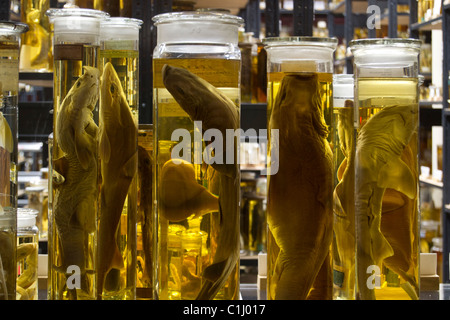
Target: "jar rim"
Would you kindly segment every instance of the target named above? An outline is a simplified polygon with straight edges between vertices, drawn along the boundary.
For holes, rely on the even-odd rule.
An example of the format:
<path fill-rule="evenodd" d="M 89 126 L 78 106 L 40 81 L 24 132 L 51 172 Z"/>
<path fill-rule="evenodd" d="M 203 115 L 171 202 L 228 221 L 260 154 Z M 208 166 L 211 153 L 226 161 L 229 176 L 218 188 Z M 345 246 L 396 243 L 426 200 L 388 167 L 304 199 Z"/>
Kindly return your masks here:
<path fill-rule="evenodd" d="M 51 19 L 67 17 L 87 17 L 91 18 L 104 19 L 110 17 L 109 13 L 102 11 L 93 9 L 79 8 L 74 8 L 70 7 L 72 8 L 66 8 L 50 9 L 46 11 L 46 15 L 50 17 Z"/>
<path fill-rule="evenodd" d="M 369 39 L 361 39 L 351 40 L 348 45 L 350 49 L 358 49 L 367 46 L 383 46 L 388 47 L 409 48 L 413 48 L 420 49 L 422 44 L 422 40 L 409 38 L 371 38 Z"/>
<path fill-rule="evenodd" d="M 218 22 L 240 26 L 244 25 L 244 19 L 238 16 L 218 11 L 203 11 L 200 10 L 196 11 L 190 11 L 174 12 L 159 14 L 152 18 L 155 26 L 166 23 L 177 21 L 191 21 L 197 23 L 200 21 L 198 20 L 207 21 Z"/>
<path fill-rule="evenodd" d="M 338 39 L 334 37 L 330 38 L 325 37 L 303 36 L 290 36 L 286 37 L 269 37 L 262 40 L 263 44 L 267 47 L 275 46 L 306 45 L 315 45 L 333 48 L 337 48 L 336 47 L 338 43 Z"/>
<path fill-rule="evenodd" d="M 20 34 L 28 31 L 29 29 L 29 25 L 21 22 L 2 20 L 0 20 L 0 32 L 10 34 Z"/>
<path fill-rule="evenodd" d="M 133 27 L 141 28 L 143 21 L 139 19 L 134 18 L 122 17 L 106 17 L 105 19 L 101 21 L 102 26 L 103 25 L 111 25 Z"/>

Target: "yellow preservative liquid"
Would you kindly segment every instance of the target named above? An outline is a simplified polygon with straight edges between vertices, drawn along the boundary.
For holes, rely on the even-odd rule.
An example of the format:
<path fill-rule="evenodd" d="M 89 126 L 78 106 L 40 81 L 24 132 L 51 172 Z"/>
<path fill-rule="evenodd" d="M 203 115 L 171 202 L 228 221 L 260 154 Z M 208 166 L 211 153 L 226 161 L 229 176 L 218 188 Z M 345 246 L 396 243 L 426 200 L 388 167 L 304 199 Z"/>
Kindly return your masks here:
<path fill-rule="evenodd" d="M 356 264 L 359 269 L 357 284 L 359 292 L 367 288 L 373 291 L 376 299 L 417 299 L 419 294 L 419 246 L 418 175 L 418 111 L 417 78 L 359 78 L 355 98 L 358 102 L 357 132 L 358 136 L 356 144 L 355 214 L 357 223 L 357 246 Z M 365 209 L 367 202 L 367 194 L 371 179 L 370 175 L 377 170 L 377 163 L 388 159 L 393 170 L 384 176 L 380 168 L 377 185 L 387 186 L 383 191 L 380 211 L 376 211 L 376 192 L 380 189 L 372 188 L 373 195 L 369 202 L 369 215 Z M 377 246 L 372 249 L 374 253 L 367 256 L 367 243 L 363 235 L 367 229 L 371 230 Z M 376 159 L 371 166 L 366 166 L 365 159 Z M 387 159 L 386 152 L 397 155 Z M 389 177 L 395 177 L 399 183 L 394 183 Z M 378 263 L 374 257 L 380 257 Z"/>
<path fill-rule="evenodd" d="M 171 159 L 172 149 L 180 142 L 172 139 L 172 133 L 177 129 L 186 129 L 190 134 L 191 163 L 193 167 L 196 182 L 204 187 L 211 193 L 217 196 L 219 191 L 215 185 L 211 168 L 202 161 L 198 161 L 199 152 L 203 152 L 206 143 L 193 139 L 202 132 L 197 132 L 193 122 L 178 104 L 164 86 L 161 76 L 161 70 L 165 64 L 186 69 L 207 81 L 221 91 L 239 107 L 240 103 L 239 78 L 240 66 L 240 60 L 232 60 L 199 58 L 199 59 L 153 59 L 154 81 L 154 99 L 155 103 L 154 118 L 154 136 L 155 158 L 154 183 L 156 200 L 160 198 L 161 172 L 162 167 Z M 204 281 L 202 274 L 206 267 L 210 266 L 217 248 L 217 241 L 220 230 L 220 217 L 218 212 L 211 212 L 197 218 L 190 217 L 181 221 L 170 221 L 164 217 L 164 208 L 159 200 L 157 207 L 156 223 L 157 243 L 157 294 L 159 299 L 195 299 Z M 238 298 L 239 283 L 239 270 L 238 263 L 223 287 L 214 298 L 228 300 Z M 235 214 L 239 214 L 239 209 L 237 205 Z M 181 189 L 175 192 L 186 192 Z"/>

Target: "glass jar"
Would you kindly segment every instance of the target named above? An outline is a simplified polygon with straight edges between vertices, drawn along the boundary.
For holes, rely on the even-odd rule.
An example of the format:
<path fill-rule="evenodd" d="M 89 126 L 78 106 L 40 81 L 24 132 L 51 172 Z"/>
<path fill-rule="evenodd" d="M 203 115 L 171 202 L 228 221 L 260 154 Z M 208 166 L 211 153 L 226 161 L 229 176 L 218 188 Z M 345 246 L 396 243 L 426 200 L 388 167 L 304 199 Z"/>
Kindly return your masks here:
<path fill-rule="evenodd" d="M 182 240 L 180 236 L 167 232 L 175 225 L 183 226 L 189 231 L 188 218 L 201 218 L 200 230 L 207 234 L 207 258 L 202 268 L 201 278 L 202 286 L 195 298 L 202 299 L 237 299 L 239 288 L 239 186 L 240 176 L 237 156 L 238 140 L 235 132 L 239 127 L 241 54 L 238 45 L 238 29 L 244 19 L 228 14 L 209 11 L 158 14 L 153 18 L 157 31 L 157 44 L 154 51 L 153 62 L 155 163 L 154 167 L 155 181 L 154 187 L 158 259 L 156 273 L 157 288 L 156 297 L 160 299 L 178 299 L 182 296 L 178 289 L 183 287 L 185 277 L 181 277 L 180 287 L 170 281 L 170 271 L 175 270 L 170 262 L 168 245 L 170 238 Z M 235 133 L 227 142 L 225 138 L 227 130 Z M 191 261 L 182 261 L 183 271 Z M 209 143 L 215 137 L 215 144 Z"/>
<path fill-rule="evenodd" d="M 17 223 L 17 273 L 17 300 L 38 300 L 38 261 L 39 239 L 39 230 L 36 224 L 36 219 L 38 215 L 38 211 L 34 209 L 20 208 L 18 210 Z"/>
<path fill-rule="evenodd" d="M 99 201 L 100 167 L 98 163 L 100 149 L 97 144 L 97 137 L 99 133 L 99 124 L 98 101 L 100 85 L 100 22 L 109 15 L 97 10 L 73 8 L 63 8 L 46 11 L 54 27 L 54 116 L 52 160 L 52 221 L 48 223 L 55 229 L 49 232 L 53 238 L 49 242 L 49 253 L 55 257 L 48 257 L 52 263 L 49 270 L 50 287 L 50 299 L 84 300 L 96 298 L 97 269 L 96 258 L 97 221 Z"/>
<path fill-rule="evenodd" d="M 333 252 L 333 299 L 354 299 L 354 293 L 355 243 L 354 220 L 354 199 L 353 195 L 354 181 L 354 167 L 349 159 L 354 159 L 354 79 L 352 74 L 339 74 L 333 76 L 333 115 L 334 119 L 333 138 L 333 145 L 337 147 L 333 149 L 334 174 L 333 181 L 334 191 L 333 193 L 334 231 Z"/>
<path fill-rule="evenodd" d="M 374 299 L 419 299 L 419 248 L 418 143 L 419 108 L 418 69 L 418 57 L 421 44 L 421 40 L 405 39 L 369 39 L 350 41 L 350 48 L 354 56 L 355 72 L 355 92 L 356 144 L 354 164 L 355 168 L 355 214 L 356 236 L 356 298 L 365 300 Z"/>
<path fill-rule="evenodd" d="M 267 298 L 271 300 L 276 299 L 332 299 L 332 277 L 330 248 L 333 228 L 332 197 L 333 155 L 330 145 L 332 138 L 332 90 L 333 54 L 338 40 L 330 38 L 300 37 L 276 37 L 263 40 L 267 51 L 268 89 L 268 135 L 270 144 L 268 155 L 271 165 L 268 170 L 267 219 L 269 230 L 267 242 L 268 270 L 268 281 Z"/>
<path fill-rule="evenodd" d="M 16 217 L 18 184 L 17 179 L 18 143 L 18 96 L 19 86 L 18 82 L 19 74 L 19 43 L 21 34 L 27 31 L 28 27 L 26 24 L 6 21 L 0 21 L 0 96 L 1 100 L 0 109 L 0 300 L 14 300 L 16 297 L 16 260 L 15 255 L 16 245 L 15 241 L 16 235 Z"/>
<path fill-rule="evenodd" d="M 50 0 L 21 0 L 20 5 L 21 21 L 28 24 L 30 30 L 26 33 L 22 35 L 21 48 L 20 71 L 33 72 L 52 71 L 53 67 L 52 34 L 51 25 L 48 18 L 45 14 L 50 7 Z"/>
<path fill-rule="evenodd" d="M 101 172 L 100 203 L 97 250 L 98 276 L 97 283 L 98 297 L 105 299 L 134 300 L 136 296 L 136 236 L 138 151 L 137 146 L 138 137 L 139 55 L 139 31 L 142 20 L 116 17 L 105 19 L 101 22 L 100 41 L 101 45 L 100 54 L 103 72 L 101 89 L 99 114 L 100 122 L 103 127 L 99 137 L 99 151 Z"/>
<path fill-rule="evenodd" d="M 153 157 L 153 124 L 139 124 L 138 137 L 138 180 L 137 225 L 137 269 L 136 292 L 136 299 L 153 299 L 153 256 L 153 237 L 154 231 L 152 217 L 153 208 L 152 203 Z"/>

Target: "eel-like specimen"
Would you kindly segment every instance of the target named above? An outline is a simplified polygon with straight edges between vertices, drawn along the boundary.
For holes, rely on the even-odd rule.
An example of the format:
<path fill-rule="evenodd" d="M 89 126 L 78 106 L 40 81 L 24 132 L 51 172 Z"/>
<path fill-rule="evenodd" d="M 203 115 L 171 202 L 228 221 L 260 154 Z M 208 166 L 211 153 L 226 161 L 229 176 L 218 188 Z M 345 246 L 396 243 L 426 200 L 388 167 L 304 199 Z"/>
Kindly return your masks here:
<path fill-rule="evenodd" d="M 17 247 L 17 261 L 21 261 L 26 259 L 26 263 L 27 267 L 25 271 L 18 277 L 17 282 L 17 290 L 21 295 L 21 300 L 32 299 L 35 293 L 37 284 L 37 274 L 38 252 L 38 248 L 36 243 L 23 243 Z"/>
<path fill-rule="evenodd" d="M 354 282 L 354 263 L 355 241 L 354 202 L 354 162 L 355 152 L 353 114 L 353 101 L 347 100 L 344 108 L 336 108 L 337 114 L 337 129 L 339 137 L 340 148 L 345 158 L 340 165 L 337 172 L 337 177 L 339 182 L 336 186 L 333 194 L 334 206 L 334 228 L 336 247 L 334 254 L 339 262 L 340 267 L 344 268 L 344 277 L 342 287 L 346 290 L 353 292 Z"/>
<path fill-rule="evenodd" d="M 202 275 L 204 281 L 197 297 L 200 300 L 213 299 L 217 293 L 224 285 L 229 276 L 235 268 L 239 257 L 239 168 L 237 162 L 237 140 L 233 146 L 223 146 L 223 150 L 215 150 L 215 155 L 224 158 L 223 164 L 214 163 L 210 165 L 220 174 L 219 207 L 221 222 L 216 251 L 211 265 L 206 267 Z M 164 85 L 184 111 L 188 114 L 192 121 L 202 121 L 202 129 L 206 130 L 214 128 L 219 130 L 225 138 L 227 129 L 237 130 L 239 126 L 239 116 L 238 109 L 232 101 L 211 84 L 185 69 L 171 66 L 165 65 L 162 70 Z M 229 158 L 235 159 L 233 163 L 226 163 Z"/>
<path fill-rule="evenodd" d="M 332 238 L 333 223 L 332 208 L 332 152 L 327 139 L 328 129 L 324 119 L 318 79 L 316 74 L 288 74 L 283 78 L 279 92 L 275 100 L 269 124 L 270 130 L 279 130 L 279 145 L 271 143 L 271 161 L 279 161 L 278 172 L 269 177 L 267 217 L 269 228 L 280 250 L 276 258 L 269 290 L 270 298 L 285 300 L 290 299 L 301 300 L 309 298 L 320 299 L 331 299 L 332 283 L 329 251 Z M 308 297 L 312 288 L 316 289 L 313 297 Z"/>
<path fill-rule="evenodd" d="M 194 214 L 196 218 L 210 212 L 217 212 L 219 208 L 218 198 L 197 182 L 195 175 L 194 165 L 181 159 L 176 159 L 176 161 L 172 160 L 167 161 L 163 166 L 161 170 L 161 189 L 160 194 L 161 204 L 164 208 L 162 215 L 170 221 L 177 222 L 185 219 Z"/>
<path fill-rule="evenodd" d="M 369 119 L 361 128 L 357 138 L 356 146 L 355 167 L 356 165 L 355 209 L 357 241 L 357 277 L 360 299 L 375 299 L 375 292 L 367 286 L 368 273 L 367 268 L 371 265 L 376 265 L 394 254 L 392 247 L 381 231 L 380 227 L 382 218 L 382 203 L 386 188 L 397 190 L 411 199 L 415 199 L 417 192 L 417 186 L 415 176 L 409 167 L 400 157 L 409 143 L 417 125 L 416 121 L 417 105 L 396 105 L 385 107 Z"/>
<path fill-rule="evenodd" d="M 61 265 L 54 269 L 66 274 L 67 266 L 74 265 L 79 267 L 83 278 L 86 272 L 86 243 L 88 234 L 96 230 L 95 216 L 97 193 L 97 141 L 98 127 L 94 121 L 92 112 L 98 99 L 98 94 L 100 71 L 93 67 L 85 66 L 83 75 L 77 79 L 61 104 L 56 118 L 55 137 L 60 149 L 64 152 L 64 156 L 53 161 L 53 170 L 57 172 L 56 176 L 61 177 L 54 184 L 55 193 L 53 213 L 61 245 L 62 257 Z M 87 284 L 83 280 L 82 289 L 87 290 Z M 75 298 L 75 292 L 71 292 L 71 298 Z"/>
<path fill-rule="evenodd" d="M 31 39 L 27 39 L 27 44 L 38 49 L 32 51 L 36 52 L 34 56 L 30 57 L 30 62 L 31 66 L 38 66 L 44 62 L 48 59 L 50 38 L 47 30 L 42 26 L 40 22 L 45 12 L 41 12 L 41 10 L 33 9 L 26 16 L 26 22 L 29 26 L 29 32 L 25 36 L 26 38 L 31 37 Z"/>
<path fill-rule="evenodd" d="M 152 258 L 153 254 L 152 229 L 152 191 L 153 171 L 152 167 L 153 163 L 152 156 L 144 147 L 138 145 L 138 154 L 139 190 L 139 220 L 141 224 L 143 239 L 143 245 L 144 259 L 143 272 L 141 282 L 145 288 L 151 288 L 152 278 Z"/>
<path fill-rule="evenodd" d="M 104 290 L 114 290 L 114 277 L 108 279 L 108 273 L 113 269 L 123 269 L 123 259 L 119 249 L 116 235 L 125 200 L 132 180 L 137 170 L 137 126 L 133 117 L 118 76 L 111 63 L 107 63 L 104 67 L 100 93 L 100 120 L 99 153 L 101 164 L 102 181 L 101 186 L 101 203 L 99 219 L 98 242 L 98 263 L 97 298 L 101 299 Z"/>

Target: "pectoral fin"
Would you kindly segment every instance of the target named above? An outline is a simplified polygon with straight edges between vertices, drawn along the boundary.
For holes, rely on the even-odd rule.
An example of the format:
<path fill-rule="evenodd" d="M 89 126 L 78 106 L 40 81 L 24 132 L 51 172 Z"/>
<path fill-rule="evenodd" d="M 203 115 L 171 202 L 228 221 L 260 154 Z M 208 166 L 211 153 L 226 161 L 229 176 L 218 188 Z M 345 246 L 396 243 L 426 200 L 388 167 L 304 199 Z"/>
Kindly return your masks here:
<path fill-rule="evenodd" d="M 410 199 L 414 199 L 416 195 L 416 185 L 414 176 L 407 164 L 398 158 L 387 162 L 380 170 L 378 176 L 378 187 L 383 188 L 391 188 L 396 190 L 404 194 L 410 198 Z"/>
<path fill-rule="evenodd" d="M 74 137 L 75 139 L 75 149 L 77 157 L 83 169 L 86 170 L 88 169 L 90 160 L 90 152 L 88 148 L 91 144 L 88 137 L 83 133 L 77 132 L 79 133 L 76 132 Z"/>
<path fill-rule="evenodd" d="M 109 139 L 107 134 L 103 127 L 100 135 L 99 151 L 99 155 L 103 162 L 108 163 L 110 158 L 111 152 L 111 148 Z"/>
<path fill-rule="evenodd" d="M 131 158 L 126 162 L 123 168 L 123 173 L 125 177 L 129 178 L 133 178 L 135 174 L 137 165 L 137 152 L 135 152 Z"/>

